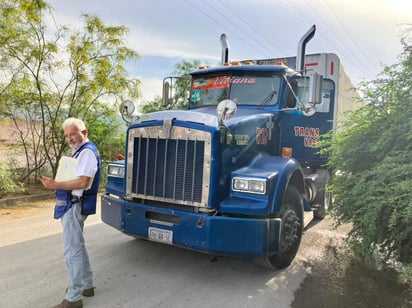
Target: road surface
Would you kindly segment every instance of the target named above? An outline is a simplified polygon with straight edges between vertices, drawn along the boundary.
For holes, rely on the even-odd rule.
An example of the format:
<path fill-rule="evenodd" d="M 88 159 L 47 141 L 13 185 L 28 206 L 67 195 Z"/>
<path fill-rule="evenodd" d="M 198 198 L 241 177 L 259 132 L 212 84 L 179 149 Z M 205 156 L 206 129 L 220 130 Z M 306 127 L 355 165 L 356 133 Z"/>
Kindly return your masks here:
<path fill-rule="evenodd" d="M 294 295 L 306 277 L 311 275 L 313 264 L 324 259 L 331 247 L 339 246 L 344 240 L 349 227 L 334 230 L 332 221 L 329 217 L 306 230 L 298 255 L 290 267 L 283 270 L 273 271 L 260 267 L 249 261 L 223 257 L 215 257 L 183 249 L 142 240 L 138 240 L 125 235 L 101 222 L 99 213 L 87 219 L 84 233 L 94 274 L 96 293 L 95 297 L 83 299 L 84 307 L 137 307 L 141 308 L 158 307 L 226 307 L 267 307 L 286 308 L 293 307 Z M 60 221 L 52 219 L 53 201 L 41 201 L 0 208 L 0 307 L 52 307 L 63 299 L 66 286 L 67 275 L 62 256 L 62 238 Z M 329 307 L 325 304 L 312 307 Z M 299 300 L 306 298 L 304 293 Z"/>

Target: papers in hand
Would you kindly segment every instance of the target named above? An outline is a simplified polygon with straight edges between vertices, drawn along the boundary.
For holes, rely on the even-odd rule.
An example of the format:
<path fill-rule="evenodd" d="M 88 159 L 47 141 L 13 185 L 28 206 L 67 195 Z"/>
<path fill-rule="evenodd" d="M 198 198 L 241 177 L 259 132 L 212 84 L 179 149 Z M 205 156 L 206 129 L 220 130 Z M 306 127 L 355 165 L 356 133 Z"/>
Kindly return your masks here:
<path fill-rule="evenodd" d="M 59 163 L 55 179 L 55 181 L 60 182 L 68 181 L 78 179 L 78 176 L 76 176 L 77 159 L 67 156 L 62 156 L 59 162 Z M 88 187 L 85 189 L 90 189 L 93 181 L 93 178 L 91 178 Z"/>
<path fill-rule="evenodd" d="M 70 157 L 66 156 L 62 156 L 59 162 L 59 163 L 55 179 L 58 182 L 68 181 L 77 179 L 78 178 L 76 175 L 77 159 Z"/>

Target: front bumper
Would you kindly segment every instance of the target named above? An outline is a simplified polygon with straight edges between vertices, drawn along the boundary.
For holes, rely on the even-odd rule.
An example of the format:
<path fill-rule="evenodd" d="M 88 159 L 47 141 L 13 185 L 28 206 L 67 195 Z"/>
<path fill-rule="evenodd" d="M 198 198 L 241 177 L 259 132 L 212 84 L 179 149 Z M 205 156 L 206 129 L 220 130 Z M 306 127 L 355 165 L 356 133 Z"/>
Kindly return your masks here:
<path fill-rule="evenodd" d="M 149 239 L 148 233 L 149 227 L 173 231 L 173 245 L 196 250 L 206 253 L 251 258 L 275 254 L 278 249 L 281 220 L 277 218 L 255 218 L 220 216 L 211 216 L 206 214 L 156 207 L 128 201 L 107 194 L 102 196 L 101 213 L 103 222 L 129 235 Z"/>

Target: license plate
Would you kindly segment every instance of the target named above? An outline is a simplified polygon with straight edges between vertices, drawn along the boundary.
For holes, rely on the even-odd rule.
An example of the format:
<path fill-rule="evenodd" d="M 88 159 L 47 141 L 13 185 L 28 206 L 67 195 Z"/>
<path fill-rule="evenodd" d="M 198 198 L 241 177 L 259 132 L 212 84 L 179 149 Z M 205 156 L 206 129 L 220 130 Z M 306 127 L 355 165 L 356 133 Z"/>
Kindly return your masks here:
<path fill-rule="evenodd" d="M 167 230 L 151 227 L 150 226 L 148 231 L 149 239 L 150 240 L 165 243 L 169 244 L 173 244 L 173 231 Z"/>

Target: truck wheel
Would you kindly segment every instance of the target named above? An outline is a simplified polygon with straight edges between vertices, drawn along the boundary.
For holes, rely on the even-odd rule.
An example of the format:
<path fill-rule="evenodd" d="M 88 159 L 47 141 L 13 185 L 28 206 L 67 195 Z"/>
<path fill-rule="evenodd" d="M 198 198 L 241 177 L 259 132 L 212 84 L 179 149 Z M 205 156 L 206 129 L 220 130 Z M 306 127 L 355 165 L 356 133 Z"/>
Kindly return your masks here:
<path fill-rule="evenodd" d="M 314 208 L 313 217 L 317 220 L 321 220 L 325 218 L 327 210 L 331 207 L 332 197 L 331 193 L 327 189 L 330 181 L 329 172 L 325 169 L 318 169 L 315 173 L 319 175 L 318 179 L 316 182 L 317 191 L 316 196 L 313 202 Z"/>
<path fill-rule="evenodd" d="M 283 201 L 280 214 L 280 218 L 282 219 L 280 232 L 281 232 L 278 252 L 277 255 L 261 257 L 255 260 L 259 265 L 274 269 L 280 269 L 289 266 L 298 251 L 302 235 L 303 227 L 303 205 L 302 196 L 294 186 L 289 186 L 286 191 L 286 195 Z"/>

